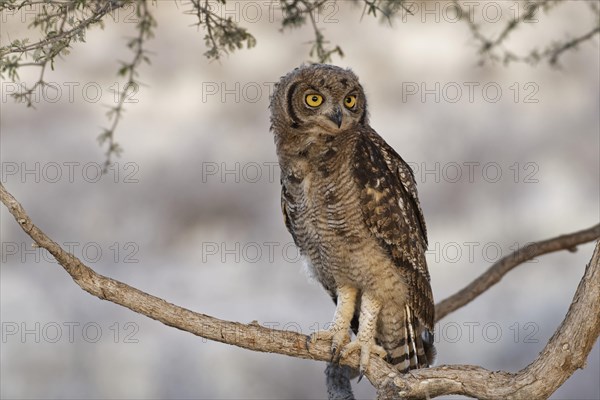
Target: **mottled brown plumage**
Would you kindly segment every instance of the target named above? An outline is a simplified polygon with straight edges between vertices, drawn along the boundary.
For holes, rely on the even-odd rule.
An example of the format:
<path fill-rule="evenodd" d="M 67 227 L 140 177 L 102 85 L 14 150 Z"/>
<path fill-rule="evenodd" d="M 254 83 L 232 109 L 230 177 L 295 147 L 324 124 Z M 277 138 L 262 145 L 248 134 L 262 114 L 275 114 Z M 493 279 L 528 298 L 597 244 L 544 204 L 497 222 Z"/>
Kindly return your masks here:
<path fill-rule="evenodd" d="M 369 126 L 365 93 L 353 72 L 329 65 L 316 64 L 298 68 L 281 78 L 271 99 L 271 128 L 274 133 L 281 171 L 282 207 L 285 223 L 315 277 L 326 289 L 337 305 L 332 328 L 313 335 L 314 340 L 324 338 L 333 340 L 333 351 L 344 356 L 356 350 L 361 351 L 361 368 L 366 368 L 371 352 L 385 356 L 402 371 L 429 366 L 435 355 L 433 340 L 434 306 L 425 256 L 427 244 L 425 223 L 419 203 L 412 170 L 393 149 Z M 351 320 L 358 339 L 348 344 Z"/>

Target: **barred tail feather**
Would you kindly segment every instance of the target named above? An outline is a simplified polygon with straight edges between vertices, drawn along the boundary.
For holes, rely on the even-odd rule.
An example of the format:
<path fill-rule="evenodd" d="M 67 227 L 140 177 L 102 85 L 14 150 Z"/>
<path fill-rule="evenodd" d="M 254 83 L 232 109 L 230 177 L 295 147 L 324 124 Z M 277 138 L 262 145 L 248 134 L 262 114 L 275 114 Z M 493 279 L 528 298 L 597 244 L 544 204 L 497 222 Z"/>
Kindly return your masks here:
<path fill-rule="evenodd" d="M 394 348 L 388 351 L 388 359 L 399 371 L 405 373 L 412 369 L 425 368 L 431 366 L 435 360 L 436 351 L 433 342 L 433 334 L 426 328 L 421 325 L 418 319 L 408 306 L 405 306 L 404 315 L 403 326 L 400 330 L 401 337 Z"/>

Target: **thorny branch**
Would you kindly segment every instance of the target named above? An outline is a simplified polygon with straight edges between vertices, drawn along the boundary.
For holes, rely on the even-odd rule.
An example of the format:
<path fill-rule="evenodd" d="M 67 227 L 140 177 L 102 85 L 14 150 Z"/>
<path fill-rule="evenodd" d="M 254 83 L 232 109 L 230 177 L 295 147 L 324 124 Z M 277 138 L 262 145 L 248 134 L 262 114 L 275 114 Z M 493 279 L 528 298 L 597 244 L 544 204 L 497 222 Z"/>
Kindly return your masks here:
<path fill-rule="evenodd" d="M 557 67 L 559 59 L 565 51 L 576 49 L 578 45 L 590 40 L 600 32 L 600 9 L 597 2 L 581 2 L 588 5 L 594 19 L 594 26 L 587 32 L 574 38 L 561 41 L 554 41 L 541 51 L 534 47 L 527 55 L 519 55 L 503 46 L 506 40 L 522 26 L 527 23 L 539 22 L 540 11 L 547 13 L 557 6 L 566 3 L 562 0 L 539 0 L 513 4 L 510 8 L 523 5 L 524 10 L 514 9 L 516 15 L 508 20 L 499 34 L 493 39 L 484 34 L 481 23 L 477 22 L 472 13 L 457 0 L 451 0 L 458 13 L 467 24 L 473 37 L 479 44 L 478 52 L 480 56 L 479 64 L 483 65 L 488 60 L 493 62 L 500 61 L 506 65 L 512 62 L 523 62 L 534 65 L 546 59 L 552 67 Z"/>
<path fill-rule="evenodd" d="M 316 55 L 317 62 L 324 63 L 331 62 L 332 56 L 337 53 L 340 57 L 344 56 L 343 52 L 340 46 L 338 45 L 331 49 L 327 49 L 325 46 L 328 42 L 325 38 L 320 28 L 318 27 L 316 19 L 315 20 L 314 10 L 310 10 L 306 12 L 309 16 L 315 35 L 315 39 L 312 43 L 312 47 L 309 53 L 310 56 Z M 316 8 L 320 7 L 318 4 Z"/>
<path fill-rule="evenodd" d="M 53 88 L 44 78 L 48 65 L 53 69 L 56 58 L 66 56 L 74 43 L 85 41 L 87 31 L 94 25 L 103 26 L 105 19 L 120 9 L 130 6 L 136 10 L 138 35 L 127 43 L 133 54 L 132 62 L 122 64 L 117 74 L 126 78 L 125 84 L 118 90 L 117 103 L 107 114 L 111 122 L 109 128 L 104 128 L 98 139 L 101 144 L 107 144 L 105 167 L 110 164 L 112 155 L 119 155 L 121 149 L 115 140 L 115 131 L 124 111 L 124 105 L 130 93 L 141 85 L 137 80 L 139 66 L 144 62 L 149 62 L 148 53 L 144 46 L 146 40 L 152 37 L 156 22 L 145 0 L 0 0 L 0 12 L 14 13 L 24 9 L 36 11 L 29 27 L 39 29 L 43 39 L 29 44 L 29 38 L 17 39 L 0 48 L 0 75 L 18 83 L 20 69 L 24 67 L 40 67 L 39 78 L 31 85 L 21 84 L 21 90 L 10 95 L 32 107 L 37 94 L 44 87 Z M 525 23 L 535 21 L 540 11 L 548 12 L 564 2 L 559 0 L 540 0 L 523 2 L 524 11 L 509 19 L 495 40 L 484 35 L 481 23 L 477 22 L 465 6 L 472 3 L 452 0 L 453 5 L 468 25 L 473 37 L 479 44 L 480 63 L 486 60 L 509 62 L 518 61 L 536 64 L 545 58 L 553 66 L 557 66 L 562 55 L 597 36 L 600 31 L 600 9 L 596 1 L 586 2 L 595 20 L 593 27 L 584 33 L 562 41 L 555 41 L 540 51 L 534 49 L 524 57 L 506 49 L 500 50 L 509 36 Z M 194 15 L 197 21 L 194 25 L 205 30 L 204 40 L 208 49 L 204 54 L 207 58 L 219 60 L 223 55 L 244 47 L 250 48 L 255 46 L 257 40 L 240 23 L 224 13 L 226 0 L 190 0 L 191 9 L 185 12 Z M 310 41 L 309 57 L 319 62 L 331 62 L 335 55 L 343 57 L 344 53 L 339 45 L 330 46 L 316 16 L 335 16 L 332 20 L 339 21 L 338 13 L 341 2 L 333 0 L 274 0 L 270 7 L 281 6 L 281 29 L 301 27 L 309 21 L 314 35 L 314 40 Z M 391 23 L 393 17 L 412 15 L 420 3 L 403 0 L 360 0 L 364 4 L 363 14 L 378 16 Z M 432 2 L 437 8 L 440 2 Z M 421 7 L 427 8 L 425 1 Z"/>
<path fill-rule="evenodd" d="M 118 76 L 126 76 L 126 81 L 121 91 L 117 90 L 118 94 L 118 101 L 116 106 L 110 108 L 107 114 L 108 118 L 113 120 L 110 128 L 105 128 L 98 138 L 100 145 L 107 143 L 106 158 L 104 165 L 104 173 L 111 164 L 111 159 L 113 155 L 119 156 L 122 149 L 115 140 L 115 131 L 124 111 L 124 106 L 131 92 L 136 92 L 140 85 L 136 78 L 138 75 L 138 68 L 143 62 L 150 63 L 150 60 L 144 47 L 145 41 L 154 36 L 153 29 L 156 25 L 156 21 L 148 8 L 148 3 L 144 0 L 139 0 L 136 4 L 136 13 L 138 20 L 137 27 L 138 31 L 138 35 L 129 41 L 128 46 L 134 53 L 132 61 L 128 63 L 121 62 L 122 65 L 118 72 Z"/>
<path fill-rule="evenodd" d="M 341 58 L 344 55 L 341 47 L 337 45 L 332 48 L 328 48 L 329 41 L 326 40 L 322 30 L 317 23 L 316 14 L 322 11 L 325 4 L 334 5 L 330 0 L 280 0 L 284 17 L 282 21 L 282 30 L 286 28 L 297 28 L 303 26 L 306 22 L 308 16 L 314 33 L 315 39 L 309 42 L 311 48 L 309 52 L 309 56 L 314 58 L 321 63 L 331 62 L 333 54 L 338 54 Z"/>
<path fill-rule="evenodd" d="M 447 365 L 400 374 L 382 359 L 373 358 L 366 373 L 367 378 L 377 389 L 379 398 L 428 398 L 448 394 L 460 394 L 483 399 L 519 399 L 546 398 L 556 390 L 575 370 L 584 366 L 587 357 L 600 333 L 600 286 L 596 285 L 600 278 L 600 242 L 598 242 L 592 258 L 578 287 L 566 317 L 536 360 L 519 372 L 490 371 L 478 366 L 458 365 Z M 255 321 L 248 324 L 226 321 L 179 307 L 116 280 L 100 275 L 84 264 L 77 258 L 63 249 L 36 226 L 19 203 L 0 183 L 0 199 L 24 231 L 39 246 L 51 253 L 59 263 L 82 289 L 95 296 L 123 306 L 168 325 L 202 337 L 256 351 L 277 353 L 295 357 L 326 361 L 330 360 L 330 344 L 320 341 L 309 346 L 305 335 L 293 332 L 270 329 L 261 326 Z M 571 250 L 578 244 L 597 239 L 599 235 L 598 225 L 587 230 L 565 235 L 539 243 L 545 250 L 539 254 L 566 249 Z M 354 368 L 358 368 L 358 356 L 355 354 L 341 362 Z M 497 275 L 505 275 L 511 268 L 498 268 Z M 527 257 L 517 254 L 514 259 L 525 261 Z M 448 312 L 461 306 L 447 306 Z"/>
<path fill-rule="evenodd" d="M 134 53 L 133 60 L 128 63 L 123 63 L 117 74 L 127 78 L 126 82 L 118 92 L 117 105 L 110 108 L 107 114 L 112 123 L 109 128 L 105 128 L 98 138 L 101 145 L 107 142 L 105 168 L 111 163 L 111 156 L 120 154 L 120 146 L 115 142 L 114 133 L 124 110 L 124 105 L 131 91 L 140 85 L 136 80 L 138 67 L 144 62 L 150 62 L 144 47 L 145 41 L 153 36 L 153 28 L 157 25 L 149 10 L 147 0 L 91 0 L 86 2 L 82 1 L 24 1 L 19 3 L 8 1 L 0 3 L 0 10 L 14 11 L 36 6 L 38 11 L 29 27 L 39 28 L 45 38 L 28 45 L 28 39 L 15 40 L 5 47 L 0 48 L 0 76 L 5 75 L 15 82 L 19 81 L 18 69 L 22 66 L 36 66 L 41 68 L 40 78 L 31 86 L 21 84 L 21 91 L 10 94 L 18 101 L 24 101 L 29 106 L 33 106 L 36 92 L 46 86 L 52 89 L 52 85 L 45 82 L 44 77 L 48 64 L 54 69 L 55 58 L 68 55 L 73 43 L 85 41 L 86 32 L 94 25 L 103 26 L 104 18 L 117 10 L 129 5 L 136 9 L 138 35 L 129 41 L 127 45 Z M 33 63 L 21 61 L 29 58 L 33 59 Z"/>
<path fill-rule="evenodd" d="M 85 33 L 92 25 L 101 24 L 104 17 L 113 11 L 125 5 L 127 1 L 95 1 L 90 3 L 87 8 L 81 10 L 76 2 L 31 2 L 25 1 L 19 4 L 14 4 L 10 1 L 0 4 L 0 11 L 9 10 L 19 10 L 24 7 L 38 5 L 42 11 L 35 17 L 30 27 L 39 28 L 46 36 L 37 42 L 28 44 L 29 39 L 15 40 L 0 49 L 0 76 L 5 76 L 14 81 L 19 81 L 18 68 L 26 66 L 36 66 L 41 68 L 40 78 L 31 86 L 22 85 L 22 92 L 11 94 L 18 101 L 24 101 L 29 107 L 33 106 L 35 91 L 47 85 L 44 79 L 44 74 L 49 63 L 53 70 L 56 56 L 67 55 L 72 43 L 85 41 Z M 32 58 L 33 62 L 23 62 L 22 59 Z M 85 16 L 88 11 L 91 15 Z M 71 29 L 66 29 L 68 24 Z"/>
<path fill-rule="evenodd" d="M 559 58 L 565 51 L 570 50 L 576 49 L 578 45 L 589 40 L 597 34 L 600 33 L 600 25 L 591 30 L 587 33 L 561 44 L 562 43 L 555 44 L 551 46 L 542 53 L 540 58 L 548 58 L 550 65 L 557 65 Z"/>
<path fill-rule="evenodd" d="M 247 48 L 253 48 L 256 44 L 256 39 L 246 29 L 242 27 L 229 16 L 226 18 L 222 16 L 219 7 L 224 7 L 226 0 L 191 0 L 192 9 L 185 13 L 194 15 L 197 19 L 195 26 L 206 28 L 205 43 L 208 49 L 204 54 L 208 59 L 214 59 L 219 60 L 222 56 L 237 49 L 241 49 L 245 43 Z"/>

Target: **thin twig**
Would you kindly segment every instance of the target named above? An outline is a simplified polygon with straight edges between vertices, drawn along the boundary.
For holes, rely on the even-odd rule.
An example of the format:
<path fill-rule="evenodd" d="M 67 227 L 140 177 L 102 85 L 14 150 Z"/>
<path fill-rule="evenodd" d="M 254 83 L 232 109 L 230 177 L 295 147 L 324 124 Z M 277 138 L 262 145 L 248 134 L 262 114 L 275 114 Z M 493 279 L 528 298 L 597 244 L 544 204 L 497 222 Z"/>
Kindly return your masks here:
<path fill-rule="evenodd" d="M 590 228 L 580 231 L 529 244 L 502 258 L 495 263 L 484 273 L 478 277 L 468 285 L 453 295 L 438 303 L 435 308 L 435 314 L 438 321 L 454 311 L 462 307 L 472 301 L 491 287 L 500 281 L 509 271 L 522 264 L 539 256 L 553 252 L 564 250 L 571 250 L 578 245 L 592 241 L 600 238 L 600 223 Z"/>
<path fill-rule="evenodd" d="M 144 47 L 146 40 L 154 36 L 152 29 L 156 24 L 145 0 L 138 0 L 137 5 L 137 11 L 140 19 L 137 27 L 138 33 L 136 37 L 129 41 L 128 46 L 133 51 L 134 55 L 132 61 L 126 64 L 124 62 L 119 71 L 119 75 L 126 75 L 126 81 L 123 86 L 122 90 L 118 91 L 118 98 L 117 105 L 111 108 L 108 113 L 108 117 L 113 119 L 110 128 L 105 128 L 98 138 L 101 145 L 107 143 L 107 149 L 105 155 L 105 160 L 102 172 L 106 173 L 111 163 L 112 155 L 120 156 L 121 148 L 115 140 L 115 132 L 124 112 L 124 104 L 128 97 L 130 88 L 136 90 L 140 83 L 135 79 L 138 74 L 138 68 L 144 61 L 149 63 L 147 52 Z"/>
<path fill-rule="evenodd" d="M 33 106 L 34 92 L 39 88 L 44 88 L 47 84 L 43 78 L 48 64 L 54 69 L 54 61 L 56 57 L 67 52 L 73 40 L 81 39 L 85 33 L 92 25 L 100 23 L 106 15 L 116 9 L 123 7 L 126 3 L 114 0 L 110 1 L 100 1 L 92 3 L 97 6 L 89 17 L 84 17 L 75 24 L 69 17 L 69 13 L 77 10 L 77 5 L 73 2 L 41 2 L 21 3 L 17 9 L 35 4 L 42 4 L 44 12 L 37 14 L 30 27 L 40 27 L 46 38 L 32 44 L 25 44 L 26 40 L 21 41 L 17 40 L 5 46 L 0 48 L 0 75 L 6 74 L 12 80 L 18 80 L 17 69 L 24 66 L 35 66 L 41 68 L 40 77 L 32 86 L 22 85 L 23 90 L 17 93 L 10 94 L 18 101 L 25 101 L 29 107 Z M 46 11 L 47 7 L 54 7 L 58 9 L 54 14 Z M 32 57 L 34 62 L 19 62 L 24 58 Z M 72 25 L 72 29 L 64 30 L 67 23 Z M 12 9 L 8 5 L 2 4 L 3 8 Z M 60 22 L 54 27 L 57 18 Z"/>
<path fill-rule="evenodd" d="M 567 50 L 574 49 L 580 44 L 593 38 L 600 30 L 599 22 L 600 14 L 596 2 L 588 2 L 592 11 L 595 15 L 596 23 L 594 27 L 586 33 L 573 39 L 565 41 L 559 41 L 546 46 L 544 50 L 540 51 L 534 47 L 527 55 L 519 55 L 502 46 L 512 32 L 514 32 L 526 22 L 533 19 L 537 11 L 542 10 L 547 12 L 554 7 L 566 2 L 558 0 L 541 0 L 523 3 L 526 11 L 508 21 L 498 36 L 494 39 L 486 37 L 482 32 L 480 24 L 473 20 L 469 12 L 463 8 L 459 0 L 453 0 L 453 4 L 457 9 L 463 17 L 473 37 L 479 44 L 479 53 L 480 57 L 479 64 L 483 64 L 488 59 L 492 61 L 501 61 L 506 65 L 512 62 L 523 62 L 534 65 L 545 59 L 551 66 L 557 67 L 559 57 Z"/>
<path fill-rule="evenodd" d="M 571 49 L 575 49 L 581 43 L 590 39 L 597 34 L 600 33 L 600 26 L 598 26 L 593 29 L 587 33 L 564 43 L 556 48 L 548 51 L 548 54 L 552 54 L 549 58 L 549 63 L 552 65 L 556 65 L 560 56 L 566 51 Z"/>

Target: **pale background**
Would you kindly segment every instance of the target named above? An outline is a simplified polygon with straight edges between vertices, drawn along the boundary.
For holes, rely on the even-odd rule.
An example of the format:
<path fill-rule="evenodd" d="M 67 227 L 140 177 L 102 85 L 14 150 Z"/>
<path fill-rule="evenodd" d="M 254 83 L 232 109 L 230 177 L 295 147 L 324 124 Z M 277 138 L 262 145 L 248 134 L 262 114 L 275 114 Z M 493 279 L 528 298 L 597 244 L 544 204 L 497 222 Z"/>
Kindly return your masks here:
<path fill-rule="evenodd" d="M 46 78 L 63 89 L 57 102 L 37 102 L 35 111 L 6 98 L 11 82 L 2 81 L 1 144 L 3 184 L 20 200 L 38 226 L 63 246 L 75 241 L 73 252 L 99 272 L 185 307 L 224 319 L 299 330 L 306 334 L 329 321 L 335 308 L 321 287 L 306 280 L 280 213 L 278 171 L 267 106 L 271 83 L 308 58 L 310 27 L 279 33 L 280 13 L 271 19 L 267 2 L 231 4 L 228 11 L 258 38 L 255 49 L 238 51 L 216 63 L 205 60 L 204 33 L 191 26 L 195 19 L 182 13 L 190 5 L 164 1 L 154 8 L 159 25 L 149 46 L 153 65 L 140 68 L 142 87 L 134 97 L 116 133 L 124 152 L 108 175 L 93 183 L 103 152 L 95 139 L 107 123 L 104 106 L 114 104 L 110 89 L 116 82 L 117 60 L 130 60 L 124 37 L 134 35 L 134 24 L 109 22 L 103 31 L 96 26 Z M 342 46 L 346 56 L 333 62 L 354 69 L 367 92 L 372 126 L 407 160 L 414 164 L 430 242 L 429 262 L 435 299 L 441 300 L 469 283 L 502 254 L 526 243 L 593 226 L 599 219 L 599 62 L 597 37 L 562 58 L 562 71 L 542 65 L 477 66 L 476 46 L 466 25 L 420 14 L 389 27 L 341 1 L 339 9 L 328 9 L 319 21 L 328 39 Z M 0 395 L 4 398 L 211 399 L 324 398 L 324 363 L 254 352 L 200 339 L 91 296 L 79 289 L 65 272 L 41 252 L 29 251 L 31 242 L 2 206 L 2 225 Z M 594 245 L 588 243 L 575 253 L 559 252 L 519 267 L 474 302 L 441 321 L 435 328 L 440 364 L 476 364 L 492 370 L 518 371 L 534 359 L 563 319 Z M 505 45 L 519 52 L 585 31 L 595 22 L 583 2 L 571 2 L 511 36 Z M 599 399 L 600 359 L 596 344 L 585 369 L 578 371 L 551 397 L 555 399 Z M 18 15 L 2 21 L 2 43 L 28 34 Z M 503 90 L 498 102 L 487 101 L 480 88 L 489 83 Z M 374 397 L 372 386 L 365 380 L 354 387 L 358 398 Z M 440 90 L 421 101 L 421 85 L 433 90 L 439 81 Z M 408 97 L 402 89 L 417 84 L 420 93 Z M 477 83 L 471 103 L 465 82 Z M 489 31 L 498 34 L 504 24 L 489 24 Z M 451 102 L 457 86 L 464 90 L 457 102 Z M 23 73 L 24 79 L 35 79 L 38 70 Z M 92 102 L 97 86 L 102 91 L 100 100 Z M 537 87 L 533 103 L 523 102 Z M 122 21 L 132 9 L 116 16 Z"/>

